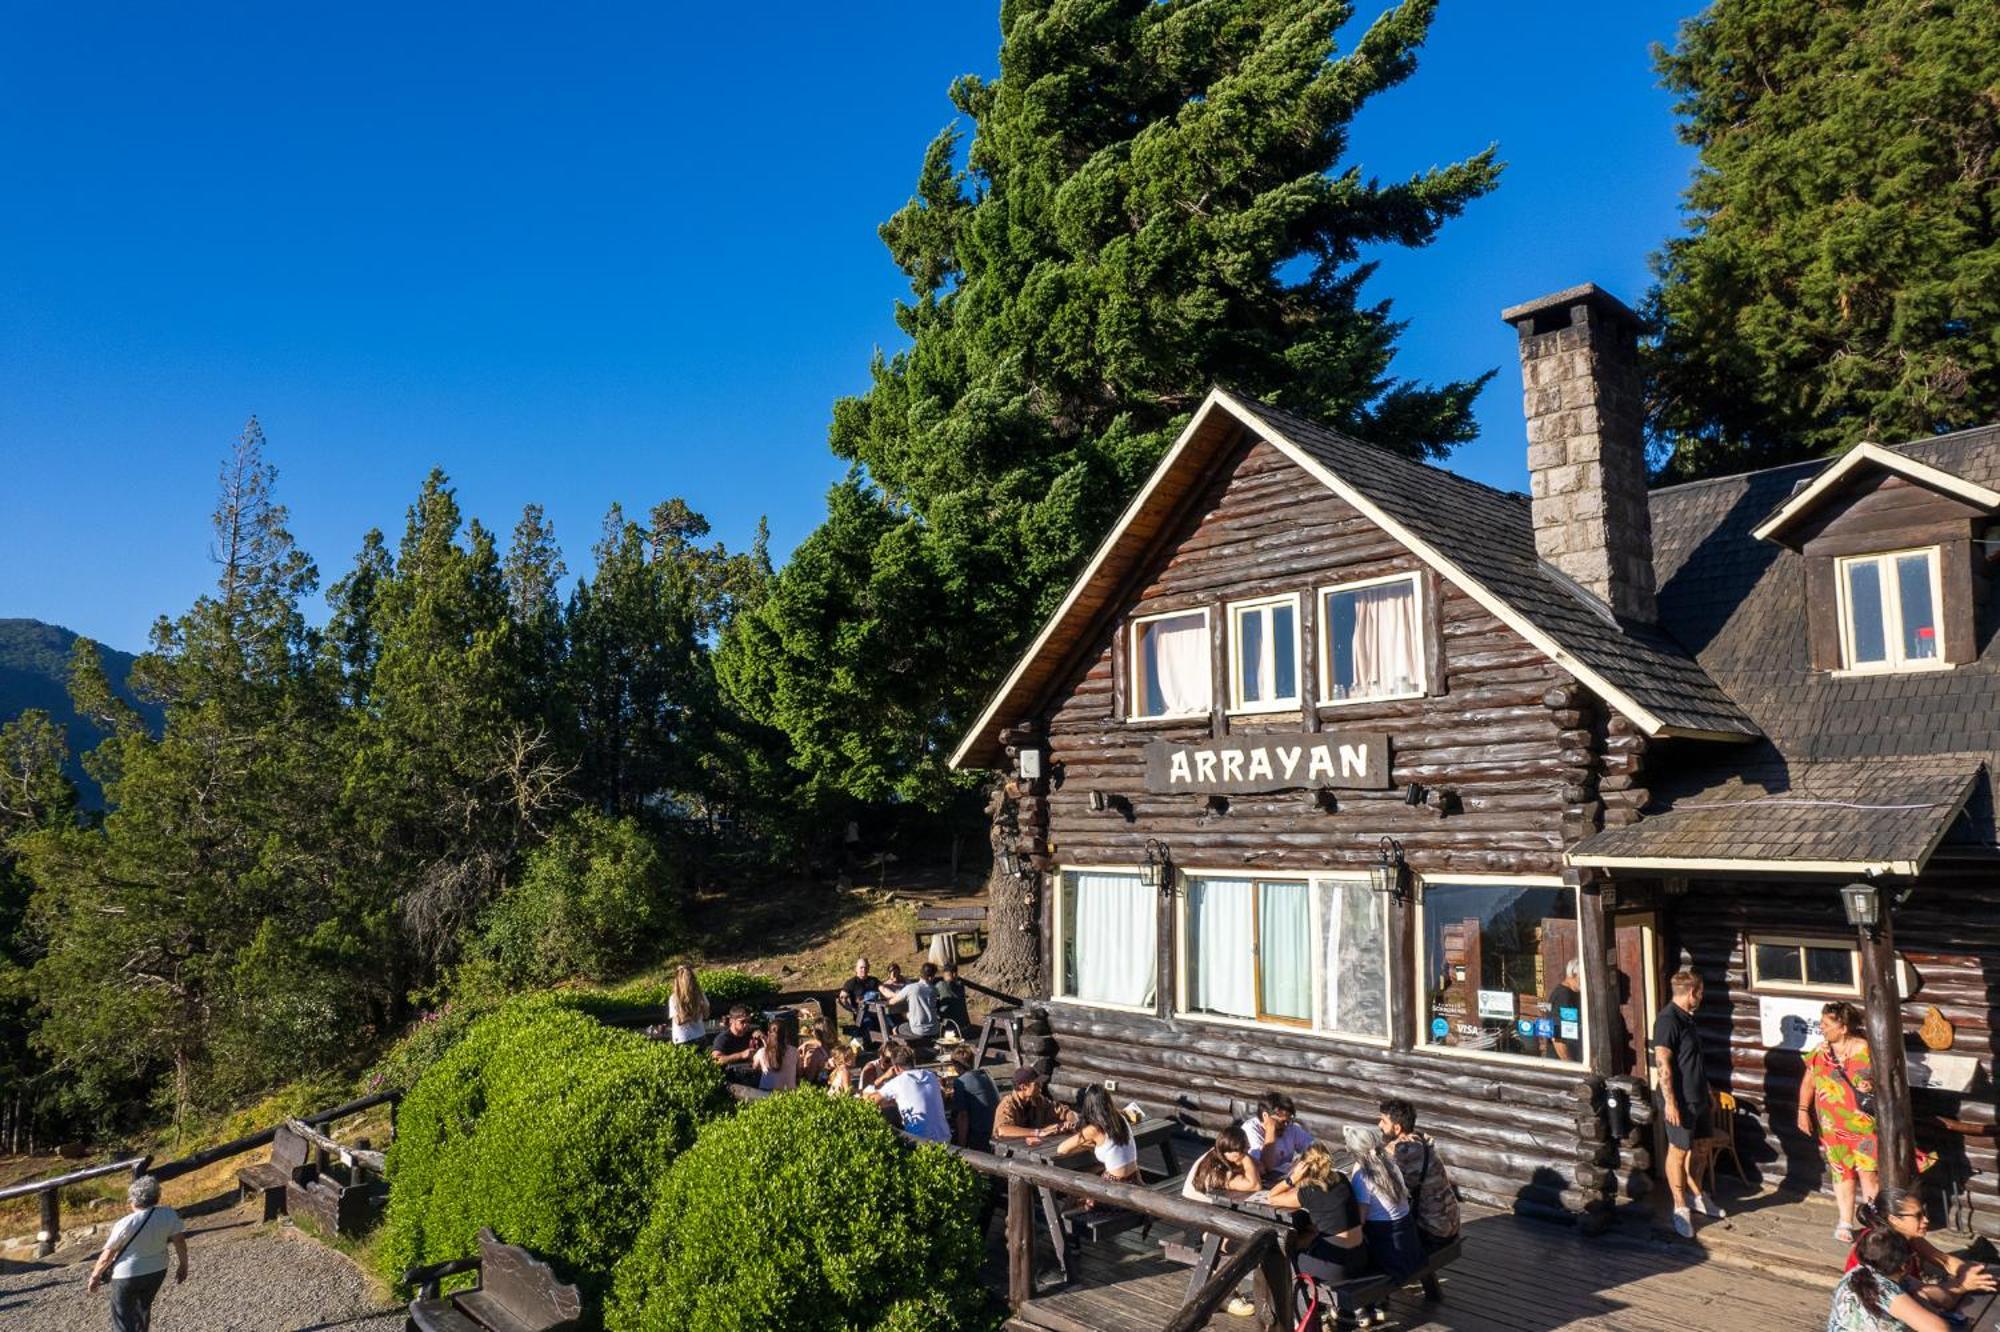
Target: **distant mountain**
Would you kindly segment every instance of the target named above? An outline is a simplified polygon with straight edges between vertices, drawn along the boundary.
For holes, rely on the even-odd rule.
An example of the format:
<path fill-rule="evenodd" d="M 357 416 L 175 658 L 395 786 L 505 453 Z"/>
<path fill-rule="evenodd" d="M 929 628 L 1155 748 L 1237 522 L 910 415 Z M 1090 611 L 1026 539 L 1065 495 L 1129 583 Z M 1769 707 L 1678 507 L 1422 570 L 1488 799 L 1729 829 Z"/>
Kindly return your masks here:
<path fill-rule="evenodd" d="M 93 809 L 102 805 L 101 791 L 83 773 L 79 758 L 102 741 L 102 733 L 78 717 L 69 700 L 66 681 L 70 652 L 79 635 L 65 628 L 30 619 L 0 618 L 0 725 L 14 719 L 30 708 L 44 709 L 65 731 L 71 756 L 66 769 L 77 784 L 85 805 Z M 127 681 L 135 656 L 100 644 L 100 653 L 107 676 L 114 690 L 140 711 L 151 727 L 158 729 L 163 717 L 158 707 L 138 702 Z"/>

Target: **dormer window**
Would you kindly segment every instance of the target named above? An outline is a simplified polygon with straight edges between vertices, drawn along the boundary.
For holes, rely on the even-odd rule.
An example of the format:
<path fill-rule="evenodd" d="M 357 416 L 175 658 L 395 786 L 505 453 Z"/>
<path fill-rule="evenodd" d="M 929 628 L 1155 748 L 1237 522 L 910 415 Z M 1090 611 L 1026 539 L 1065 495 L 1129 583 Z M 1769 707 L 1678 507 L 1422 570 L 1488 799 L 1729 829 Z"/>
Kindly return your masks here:
<path fill-rule="evenodd" d="M 1840 558 L 1837 562 L 1844 668 L 1855 672 L 1887 672 L 1938 668 L 1946 663 L 1938 610 L 1941 600 L 1939 547 Z"/>
<path fill-rule="evenodd" d="M 1133 694 L 1132 720 L 1205 716 L 1210 712 L 1212 700 L 1209 620 L 1205 609 L 1146 617 L 1133 623 L 1131 639 Z"/>

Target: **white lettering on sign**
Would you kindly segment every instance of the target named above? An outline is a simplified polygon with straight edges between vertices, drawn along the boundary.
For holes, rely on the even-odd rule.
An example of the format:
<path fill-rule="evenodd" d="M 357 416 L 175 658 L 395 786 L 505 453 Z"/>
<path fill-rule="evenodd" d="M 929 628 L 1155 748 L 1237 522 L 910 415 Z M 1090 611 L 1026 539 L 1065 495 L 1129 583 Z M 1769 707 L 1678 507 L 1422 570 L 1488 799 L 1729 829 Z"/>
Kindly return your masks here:
<path fill-rule="evenodd" d="M 1345 732 L 1324 734 L 1300 743 L 1252 734 L 1194 744 L 1157 741 L 1146 746 L 1146 786 L 1153 792 L 1256 793 L 1301 788 L 1383 789 L 1390 785 L 1389 738 L 1384 734 Z"/>

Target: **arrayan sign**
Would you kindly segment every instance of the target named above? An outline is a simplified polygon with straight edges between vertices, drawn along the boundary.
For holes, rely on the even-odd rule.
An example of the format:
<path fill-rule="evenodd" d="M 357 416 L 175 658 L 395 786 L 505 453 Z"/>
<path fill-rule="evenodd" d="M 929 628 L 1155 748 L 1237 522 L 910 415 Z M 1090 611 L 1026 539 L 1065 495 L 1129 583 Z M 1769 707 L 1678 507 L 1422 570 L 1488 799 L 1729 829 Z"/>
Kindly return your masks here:
<path fill-rule="evenodd" d="M 1193 745 L 1156 741 L 1146 745 L 1146 787 L 1150 792 L 1259 793 L 1305 788 L 1380 789 L 1389 786 L 1389 740 L 1383 733 L 1327 732 L 1295 736 L 1249 735 Z"/>

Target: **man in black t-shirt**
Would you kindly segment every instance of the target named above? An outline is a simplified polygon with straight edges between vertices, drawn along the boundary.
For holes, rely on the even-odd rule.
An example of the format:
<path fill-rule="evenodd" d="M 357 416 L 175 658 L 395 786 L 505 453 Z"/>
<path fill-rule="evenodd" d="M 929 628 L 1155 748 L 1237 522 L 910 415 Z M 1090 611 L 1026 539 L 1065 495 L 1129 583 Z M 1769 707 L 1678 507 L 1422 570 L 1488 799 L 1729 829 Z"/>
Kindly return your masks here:
<path fill-rule="evenodd" d="M 955 1070 L 951 1091 L 950 1115 L 953 1128 L 953 1141 L 960 1146 L 982 1151 L 991 1151 L 994 1118 L 1000 1102 L 1000 1093 L 989 1074 L 975 1066 L 974 1050 L 967 1044 L 960 1044 L 952 1049 L 949 1059 Z"/>
<path fill-rule="evenodd" d="M 868 959 L 863 957 L 856 960 L 852 975 L 844 982 L 837 997 L 840 1008 L 855 1016 L 855 1032 L 864 1040 L 868 1039 L 863 1004 L 880 997 L 880 981 L 871 975 Z"/>
<path fill-rule="evenodd" d="M 1673 1223 L 1676 1233 L 1692 1239 L 1694 1209 L 1710 1217 L 1722 1217 L 1722 1209 L 1706 1195 L 1693 1190 L 1690 1179 L 1691 1156 L 1712 1131 L 1712 1101 L 1698 1028 L 1693 1016 L 1703 998 L 1703 983 L 1693 970 L 1681 970 L 1671 977 L 1671 1002 L 1660 1011 L 1654 1027 L 1652 1043 L 1668 1143 L 1665 1174 L 1673 1197 Z"/>
<path fill-rule="evenodd" d="M 722 1067 L 726 1081 L 755 1086 L 758 1079 L 750 1061 L 762 1040 L 753 1030 L 750 1010 L 740 1003 L 730 1010 L 709 1048 L 710 1057 Z"/>
<path fill-rule="evenodd" d="M 1581 1062 L 1583 1055 L 1581 1032 L 1580 960 L 1572 958 L 1567 964 L 1561 982 L 1552 989 L 1546 1001 L 1553 1034 L 1543 1040 L 1543 1054 L 1553 1051 L 1554 1057 L 1567 1062 Z"/>

